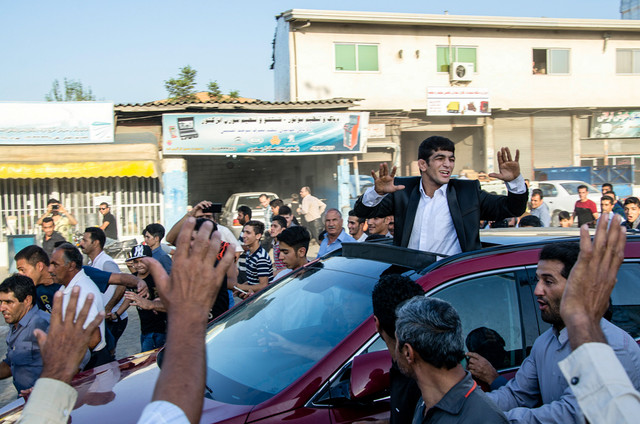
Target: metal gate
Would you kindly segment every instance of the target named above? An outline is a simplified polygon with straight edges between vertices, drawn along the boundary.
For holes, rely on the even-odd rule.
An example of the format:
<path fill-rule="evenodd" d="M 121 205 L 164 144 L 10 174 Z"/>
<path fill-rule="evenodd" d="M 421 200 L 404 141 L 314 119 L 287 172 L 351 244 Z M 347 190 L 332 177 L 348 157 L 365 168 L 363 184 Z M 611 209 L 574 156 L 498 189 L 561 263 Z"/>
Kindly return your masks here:
<path fill-rule="evenodd" d="M 116 217 L 120 238 L 140 235 L 145 226 L 151 223 L 163 221 L 162 196 L 159 178 L 121 177 L 109 177 L 107 178 L 18 179 L 0 179 L 0 241 L 5 241 L 8 234 L 37 234 L 41 238 L 41 228 L 35 223 L 46 211 L 47 199 L 56 198 L 77 219 L 76 231 L 83 231 L 86 227 L 100 225 L 102 220 L 95 203 L 95 197 L 110 196 L 111 213 Z"/>

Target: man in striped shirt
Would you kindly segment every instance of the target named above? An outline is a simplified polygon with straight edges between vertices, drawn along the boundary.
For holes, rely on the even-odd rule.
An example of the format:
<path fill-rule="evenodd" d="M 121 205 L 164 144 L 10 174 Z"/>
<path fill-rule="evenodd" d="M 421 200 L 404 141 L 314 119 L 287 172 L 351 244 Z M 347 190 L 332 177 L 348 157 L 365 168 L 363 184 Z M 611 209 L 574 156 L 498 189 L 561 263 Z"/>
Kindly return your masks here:
<path fill-rule="evenodd" d="M 246 254 L 246 283 L 237 285 L 237 288 L 251 293 L 255 293 L 266 287 L 273 280 L 273 273 L 272 262 L 268 254 L 265 249 L 261 247 L 260 240 L 264 232 L 265 227 L 263 222 L 253 220 L 248 222 L 244 225 L 242 235 L 244 244 L 247 249 Z"/>

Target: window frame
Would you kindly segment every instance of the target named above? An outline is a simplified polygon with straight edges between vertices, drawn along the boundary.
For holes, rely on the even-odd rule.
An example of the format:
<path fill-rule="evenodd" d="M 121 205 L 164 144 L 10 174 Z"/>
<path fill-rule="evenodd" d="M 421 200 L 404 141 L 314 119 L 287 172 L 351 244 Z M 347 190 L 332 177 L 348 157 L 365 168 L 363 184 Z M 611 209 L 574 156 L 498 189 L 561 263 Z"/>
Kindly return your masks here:
<path fill-rule="evenodd" d="M 532 75 L 537 75 L 546 76 L 550 75 L 555 76 L 564 76 L 571 75 L 572 70 L 571 61 L 571 48 L 549 47 L 532 47 Z M 568 53 L 567 60 L 567 73 L 551 72 L 549 71 L 552 65 L 551 60 L 551 51 L 565 51 Z M 534 50 L 542 50 L 546 51 L 545 73 L 537 73 L 533 72 L 534 56 Z"/>
<path fill-rule="evenodd" d="M 426 292 L 426 297 L 433 297 L 439 292 L 455 285 L 467 282 L 479 278 L 488 277 L 493 275 L 511 273 L 515 276 L 513 289 L 517 300 L 519 315 L 521 346 L 523 353 L 522 361 L 525 360 L 529 352 L 529 346 L 527 346 L 527 341 L 530 337 L 524 322 L 525 307 L 523 305 L 524 302 L 535 302 L 535 299 L 524 299 L 521 287 L 523 283 L 528 284 L 529 280 L 529 275 L 526 264 L 512 267 L 497 269 L 487 270 L 461 276 L 439 285 Z M 523 362 L 518 365 L 502 368 L 497 370 L 500 375 L 504 375 L 520 368 Z M 535 335 L 534 340 L 541 334 Z M 468 336 L 465 333 L 464 337 Z"/>
<path fill-rule="evenodd" d="M 371 43 L 349 42 L 333 42 L 333 71 L 340 73 L 380 73 L 380 67 L 380 43 Z M 355 61 L 356 69 L 352 70 L 337 69 L 336 47 L 339 45 L 351 45 L 355 47 Z M 377 66 L 377 70 L 359 70 L 359 46 L 376 46 Z"/>
<path fill-rule="evenodd" d="M 640 75 L 640 48 L 616 48 L 616 69 L 615 71 L 616 75 L 631 76 L 635 76 Z M 620 72 L 618 69 L 618 59 L 620 51 L 626 51 L 631 52 L 631 58 L 630 56 L 631 61 L 630 66 L 631 72 Z M 638 58 L 638 63 L 637 65 L 638 71 L 634 73 L 634 52 L 637 52 Z"/>
<path fill-rule="evenodd" d="M 458 48 L 475 49 L 475 61 L 471 62 L 474 66 L 474 74 L 478 74 L 478 46 L 468 45 L 436 45 L 436 64 L 437 72 L 441 74 L 448 74 L 450 71 L 450 64 L 454 62 L 459 62 L 468 63 L 458 59 Z M 446 64 L 447 69 L 444 71 L 440 69 L 440 66 L 438 66 L 438 49 L 442 49 L 448 49 L 449 63 Z M 455 58 L 456 59 L 452 58 L 451 50 L 455 51 Z"/>

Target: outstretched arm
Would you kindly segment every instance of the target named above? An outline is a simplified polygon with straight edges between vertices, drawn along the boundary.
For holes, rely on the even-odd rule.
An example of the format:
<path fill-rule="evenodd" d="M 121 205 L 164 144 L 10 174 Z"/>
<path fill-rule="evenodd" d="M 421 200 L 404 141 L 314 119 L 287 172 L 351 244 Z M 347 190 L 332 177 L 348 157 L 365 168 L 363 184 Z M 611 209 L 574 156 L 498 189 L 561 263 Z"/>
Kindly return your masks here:
<path fill-rule="evenodd" d="M 231 249 L 226 249 L 224 256 L 215 268 L 213 266 L 220 248 L 220 240 L 217 232 L 211 237 L 212 223 L 204 223 L 198 232 L 191 248 L 191 239 L 196 220 L 189 216 L 179 234 L 171 277 L 158 273 L 158 268 L 163 269 L 159 263 L 151 271 L 162 301 L 168 311 L 168 330 L 165 348 L 165 361 L 155 388 L 153 396 L 153 401 L 166 401 L 178 406 L 192 423 L 199 422 L 202 410 L 206 371 L 205 348 L 205 333 L 209 312 L 214 299 L 221 287 L 224 275 L 233 262 L 233 253 Z"/>

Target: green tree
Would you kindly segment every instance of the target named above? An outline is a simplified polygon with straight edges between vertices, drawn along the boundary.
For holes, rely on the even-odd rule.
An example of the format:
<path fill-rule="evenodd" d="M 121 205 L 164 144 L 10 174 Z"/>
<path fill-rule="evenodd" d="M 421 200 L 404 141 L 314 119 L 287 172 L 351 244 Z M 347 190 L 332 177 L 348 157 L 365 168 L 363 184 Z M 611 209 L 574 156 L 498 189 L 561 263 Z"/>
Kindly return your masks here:
<path fill-rule="evenodd" d="M 211 100 L 220 100 L 222 97 L 222 92 L 217 81 L 210 81 L 207 87 L 208 93 L 209 96 Z"/>
<path fill-rule="evenodd" d="M 231 90 L 228 95 L 229 97 L 233 99 L 237 99 L 239 96 L 239 90 Z"/>
<path fill-rule="evenodd" d="M 188 65 L 180 69 L 180 72 L 177 78 L 172 78 L 163 82 L 171 100 L 190 101 L 196 100 L 195 92 L 195 79 L 197 71 Z"/>
<path fill-rule="evenodd" d="M 90 87 L 84 88 L 82 84 L 79 80 L 75 80 L 64 78 L 63 82 L 65 87 L 61 90 L 59 81 L 56 78 L 53 82 L 51 91 L 47 94 L 45 96 L 46 101 L 95 101 L 96 99 Z"/>

